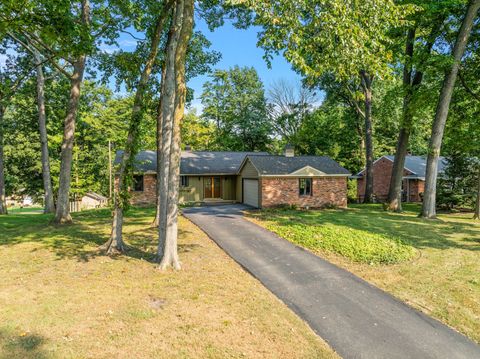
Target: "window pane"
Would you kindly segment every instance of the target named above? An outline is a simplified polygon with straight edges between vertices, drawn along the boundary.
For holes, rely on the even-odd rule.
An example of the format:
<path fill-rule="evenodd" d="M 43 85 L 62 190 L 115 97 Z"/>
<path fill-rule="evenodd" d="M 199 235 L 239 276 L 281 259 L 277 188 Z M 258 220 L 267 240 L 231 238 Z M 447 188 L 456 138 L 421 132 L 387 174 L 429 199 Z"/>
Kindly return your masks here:
<path fill-rule="evenodd" d="M 308 179 L 306 179 L 305 194 L 306 195 L 311 195 L 312 193 L 312 179 L 310 178 Z"/>
<path fill-rule="evenodd" d="M 144 183 L 143 179 L 144 179 L 143 175 L 136 175 L 133 177 L 134 187 L 134 191 L 138 191 L 139 192 L 143 191 L 144 187 Z"/>
<path fill-rule="evenodd" d="M 299 179 L 299 195 L 305 195 L 305 179 Z"/>

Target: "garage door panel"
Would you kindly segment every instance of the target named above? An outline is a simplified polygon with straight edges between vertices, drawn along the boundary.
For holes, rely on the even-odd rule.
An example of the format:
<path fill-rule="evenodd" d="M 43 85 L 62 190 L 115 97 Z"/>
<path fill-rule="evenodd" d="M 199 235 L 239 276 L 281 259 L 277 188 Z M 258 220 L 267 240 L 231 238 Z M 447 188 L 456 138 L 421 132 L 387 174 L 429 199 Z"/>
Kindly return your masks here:
<path fill-rule="evenodd" d="M 258 180 L 248 179 L 244 179 L 243 184 L 243 193 L 244 203 L 251 206 L 258 208 L 259 206 L 259 201 Z"/>

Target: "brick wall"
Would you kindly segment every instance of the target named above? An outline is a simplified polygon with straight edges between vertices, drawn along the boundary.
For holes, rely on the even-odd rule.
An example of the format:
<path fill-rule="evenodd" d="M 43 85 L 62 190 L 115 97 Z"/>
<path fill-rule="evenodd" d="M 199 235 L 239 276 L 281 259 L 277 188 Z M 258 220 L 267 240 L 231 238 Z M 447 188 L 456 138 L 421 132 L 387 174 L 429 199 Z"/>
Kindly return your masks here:
<path fill-rule="evenodd" d="M 138 206 L 147 205 L 154 205 L 156 202 L 156 174 L 144 174 L 144 187 L 142 192 L 132 191 L 130 189 L 131 198 L 130 202 L 134 205 L 140 205 Z M 118 179 L 116 176 L 115 181 L 115 189 L 118 189 Z"/>
<path fill-rule="evenodd" d="M 392 172 L 393 168 L 393 162 L 385 158 L 381 158 L 381 159 L 374 163 L 373 170 L 374 180 L 373 187 L 373 191 L 377 201 L 380 202 L 384 202 L 387 200 Z M 357 193 L 358 199 L 361 203 L 364 197 L 366 184 L 364 178 L 362 178 L 357 180 Z M 405 176 L 411 173 L 405 170 L 404 173 Z M 406 183 L 405 179 L 403 185 L 406 190 Z"/>
<path fill-rule="evenodd" d="M 420 180 L 410 180 L 409 183 L 410 193 L 409 198 L 410 202 L 421 202 L 424 189 L 425 182 Z"/>
<path fill-rule="evenodd" d="M 384 202 L 388 199 L 388 195 L 393 166 L 393 162 L 385 158 L 382 158 L 375 163 L 373 168 L 374 176 L 374 187 L 373 191 L 377 201 L 380 202 Z M 411 202 L 420 202 L 421 198 L 420 193 L 423 193 L 424 189 L 424 181 L 411 179 L 407 185 L 407 180 L 403 180 L 403 188 L 405 191 L 410 190 L 407 196 L 407 200 Z M 357 194 L 359 202 L 363 201 L 365 190 L 365 178 L 357 179 Z M 404 170 L 404 176 L 411 174 L 408 170 Z"/>
<path fill-rule="evenodd" d="M 312 196 L 299 196 L 299 178 L 261 178 L 262 195 L 261 202 L 262 207 L 274 207 L 280 205 L 296 205 L 300 207 L 322 208 L 328 206 L 347 207 L 347 177 L 323 177 L 319 178 L 313 178 L 312 185 Z"/>

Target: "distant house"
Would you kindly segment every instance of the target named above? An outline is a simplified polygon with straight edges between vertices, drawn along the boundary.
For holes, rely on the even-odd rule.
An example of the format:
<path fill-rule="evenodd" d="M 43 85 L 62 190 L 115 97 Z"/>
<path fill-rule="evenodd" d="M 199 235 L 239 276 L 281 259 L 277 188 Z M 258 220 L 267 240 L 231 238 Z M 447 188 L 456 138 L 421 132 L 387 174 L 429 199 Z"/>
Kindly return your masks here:
<path fill-rule="evenodd" d="M 81 209 L 89 209 L 100 208 L 104 207 L 108 205 L 108 198 L 104 196 L 94 192 L 88 192 L 82 197 L 81 202 Z"/>
<path fill-rule="evenodd" d="M 422 200 L 424 189 L 427 158 L 422 156 L 416 156 L 406 155 L 402 185 L 402 201 L 407 202 L 419 202 Z M 373 168 L 374 176 L 373 192 L 375 197 L 378 202 L 383 202 L 387 200 L 388 196 L 389 188 L 393 167 L 394 156 L 383 156 L 374 162 Z M 351 178 L 357 178 L 357 195 L 359 202 L 363 201 L 365 192 L 365 169 Z M 441 156 L 438 165 L 438 172 L 440 176 L 443 173 L 446 165 L 446 160 Z"/>
<path fill-rule="evenodd" d="M 347 203 L 347 179 L 350 173 L 329 157 L 315 156 L 295 156 L 293 149 L 288 148 L 284 155 L 278 156 L 260 152 L 206 152 L 184 151 L 181 156 L 180 203 L 197 202 L 221 202 L 244 203 L 257 208 L 287 205 L 316 208 L 328 206 L 346 207 Z M 154 204 L 156 200 L 156 151 L 142 151 L 136 157 L 136 171 L 132 193 L 132 203 L 137 204 Z M 119 164 L 122 153 L 118 151 L 115 162 Z"/>

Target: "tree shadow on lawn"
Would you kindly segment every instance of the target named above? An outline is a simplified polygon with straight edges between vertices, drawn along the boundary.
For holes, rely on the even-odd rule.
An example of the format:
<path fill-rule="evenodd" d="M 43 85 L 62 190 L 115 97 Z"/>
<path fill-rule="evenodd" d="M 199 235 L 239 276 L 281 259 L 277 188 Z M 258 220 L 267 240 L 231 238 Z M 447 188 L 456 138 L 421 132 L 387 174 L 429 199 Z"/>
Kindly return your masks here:
<path fill-rule="evenodd" d="M 29 333 L 25 333 L 22 335 L 12 335 L 6 330 L 0 329 L 0 354 L 2 358 L 43 359 L 49 358 L 49 356 L 42 347 L 45 343 L 46 339 L 39 335 Z"/>
<path fill-rule="evenodd" d="M 417 217 L 417 212 L 413 211 L 411 205 L 405 213 L 393 213 L 384 211 L 379 205 L 369 205 L 364 207 L 358 206 L 343 210 L 296 211 L 292 210 L 279 210 L 267 211 L 248 214 L 253 218 L 257 217 L 271 221 L 277 225 L 284 226 L 301 223 L 306 225 L 319 226 L 326 224 L 331 224 L 361 231 L 365 231 L 399 239 L 408 244 L 418 249 L 423 249 L 427 247 L 439 249 L 457 248 L 472 251 L 480 251 L 480 227 L 470 223 L 465 223 L 452 218 L 447 221 L 437 220 L 425 220 Z M 455 235 L 455 239 L 450 237 Z"/>
<path fill-rule="evenodd" d="M 59 260 L 75 258 L 79 261 L 86 262 L 96 257 L 106 255 L 100 248 L 109 238 L 111 222 L 109 210 L 99 210 L 95 211 L 87 211 L 74 214 L 74 224 L 58 226 L 50 224 L 52 216 L 40 214 L 35 216 L 11 215 L 0 218 L 0 246 L 11 246 L 23 243 L 34 243 L 40 245 L 33 247 L 32 252 L 46 247 L 54 252 Z M 154 263 L 156 259 L 156 252 L 158 235 L 157 229 L 151 226 L 153 215 L 149 209 L 128 212 L 125 219 L 124 238 L 129 247 L 125 256 Z M 180 250 L 189 251 L 193 250 L 195 246 L 184 245 L 185 249 L 180 246 Z M 182 237 L 191 232 L 179 229 L 179 236 Z M 123 256 L 113 256 L 113 260 L 125 257 Z"/>

